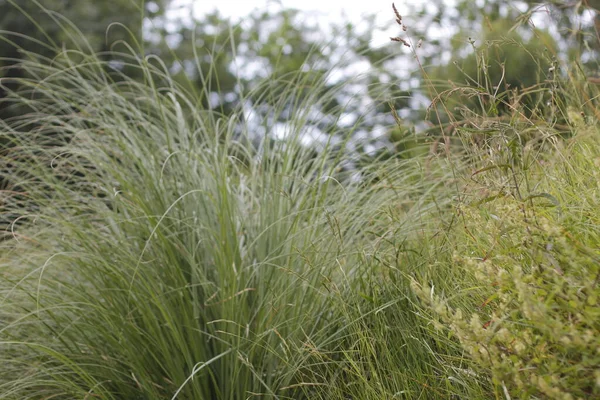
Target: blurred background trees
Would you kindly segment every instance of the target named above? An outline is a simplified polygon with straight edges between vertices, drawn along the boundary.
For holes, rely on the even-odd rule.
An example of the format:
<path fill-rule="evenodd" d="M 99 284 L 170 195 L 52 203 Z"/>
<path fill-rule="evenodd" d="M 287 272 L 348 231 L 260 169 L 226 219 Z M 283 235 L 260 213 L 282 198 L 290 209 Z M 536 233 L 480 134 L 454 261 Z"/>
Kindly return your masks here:
<path fill-rule="evenodd" d="M 304 85 L 322 87 L 322 100 L 308 116 L 315 121 L 313 138 L 333 133 L 348 132 L 361 140 L 361 148 L 370 154 L 393 149 L 393 142 L 412 130 L 421 131 L 429 124 L 460 117 L 471 108 L 484 109 L 492 114 L 500 112 L 511 91 L 530 87 L 546 77 L 555 60 L 576 59 L 587 72 L 597 69 L 597 34 L 599 1 L 589 0 L 568 2 L 550 1 L 543 6 L 533 1 L 460 1 L 450 4 L 444 0 L 433 0 L 422 6 L 402 5 L 408 30 L 400 33 L 411 39 L 413 49 L 391 43 L 382 47 L 372 46 L 372 38 L 377 29 L 374 17 L 365 16 L 363 21 L 338 20 L 326 32 L 304 12 L 279 6 L 231 21 L 217 12 L 205 16 L 199 21 L 168 18 L 171 0 L 109 0 L 0 0 L 0 27 L 4 39 L 0 43 L 0 74 L 3 88 L 0 97 L 0 118 L 7 118 L 24 110 L 15 110 L 5 98 L 8 91 L 16 89 L 21 70 L 17 65 L 25 49 L 51 58 L 55 48 L 83 45 L 75 28 L 81 30 L 91 50 L 102 53 L 108 61 L 118 56 L 109 50 L 128 51 L 123 43 L 128 43 L 138 55 L 156 54 L 162 59 L 175 81 L 197 94 L 199 108 L 217 110 L 226 116 L 240 105 L 241 93 L 257 87 L 259 82 L 271 82 L 268 95 L 275 96 L 285 90 L 285 78 L 293 76 Z M 474 97 L 453 96 L 446 111 L 452 114 L 425 118 L 425 108 L 436 94 L 452 89 L 448 81 L 499 93 L 496 104 L 483 104 Z M 259 90 L 250 97 L 252 114 L 264 119 L 271 113 L 269 96 Z M 390 7 L 390 25 L 383 28 L 393 37 L 399 33 Z M 534 110 L 541 97 L 524 98 L 524 106 Z M 124 64 L 114 60 L 113 67 L 132 76 Z M 272 117 L 285 121 L 292 108 Z M 395 109 L 401 119 L 393 119 L 391 108 Z M 357 29 L 358 22 L 366 23 L 367 29 Z M 425 75 L 411 56 L 416 55 Z M 407 126 L 389 128 L 399 121 Z M 421 48 L 415 48 L 418 40 L 424 40 Z M 440 36 L 439 31 L 450 32 L 450 36 Z"/>
<path fill-rule="evenodd" d="M 397 26 L 390 6 L 388 25 L 379 26 L 374 16 L 365 15 L 360 22 L 333 18 L 329 27 L 320 26 L 308 13 L 281 5 L 231 19 L 216 11 L 193 22 L 189 13 L 173 13 L 173 0 L 0 0 L 0 122 L 29 112 L 22 102 L 13 102 L 8 94 L 18 91 L 24 72 L 19 63 L 34 53 L 50 61 L 62 48 L 78 48 L 97 53 L 117 81 L 123 74 L 145 80 L 139 69 L 129 67 L 127 57 L 158 56 L 146 59 L 168 73 L 173 81 L 194 95 L 197 110 L 212 110 L 212 115 L 231 116 L 235 111 L 238 123 L 251 124 L 255 145 L 284 139 L 295 129 L 302 129 L 306 146 L 328 145 L 355 155 L 355 163 L 345 166 L 350 173 L 356 166 L 370 163 L 376 157 L 410 157 L 430 145 L 436 149 L 440 134 L 450 134 L 473 114 L 500 118 L 518 113 L 548 124 L 564 124 L 567 111 L 553 86 L 559 77 L 572 72 L 558 69 L 561 61 L 571 60 L 581 74 L 598 75 L 598 53 L 599 1 L 550 1 L 542 5 L 534 1 L 462 0 L 450 4 L 444 0 L 431 0 L 424 5 L 398 4 L 405 26 Z M 376 33 L 405 37 L 411 48 L 399 43 L 373 44 Z M 9 157 L 10 139 L 5 134 L 0 140 L 0 157 Z M 12 187 L 2 172 L 0 190 Z M 302 127 L 290 127 L 289 120 L 303 121 Z M 281 109 L 281 98 L 289 99 L 288 105 Z M 290 85 L 295 86 L 294 96 L 289 96 Z"/>
<path fill-rule="evenodd" d="M 23 76 L 24 70 L 18 66 L 24 55 L 25 50 L 51 59 L 56 54 L 56 48 L 82 46 L 94 52 L 101 53 L 106 60 L 114 56 L 110 54 L 111 50 L 124 50 L 114 45 L 122 41 L 131 42 L 138 41 L 142 43 L 142 29 L 145 19 L 158 17 L 164 14 L 168 0 L 159 0 L 146 3 L 126 0 L 0 0 L 0 78 L 3 78 L 0 90 L 0 100 L 6 97 L 8 91 L 18 88 L 18 79 Z M 6 118 L 24 111 L 13 109 L 10 102 L 0 101 L 0 118 Z"/>

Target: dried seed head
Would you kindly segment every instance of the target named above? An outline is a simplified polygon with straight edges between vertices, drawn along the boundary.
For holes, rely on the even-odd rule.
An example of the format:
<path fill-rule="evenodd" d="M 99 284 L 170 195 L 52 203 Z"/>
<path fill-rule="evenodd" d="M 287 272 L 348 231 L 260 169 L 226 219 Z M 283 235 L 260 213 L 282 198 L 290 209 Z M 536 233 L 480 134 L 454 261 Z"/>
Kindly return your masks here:
<path fill-rule="evenodd" d="M 392 3 L 392 7 L 394 12 L 396 16 L 396 21 L 400 26 L 402 23 L 402 17 L 399 13 L 394 3 Z"/>
<path fill-rule="evenodd" d="M 398 37 L 391 37 L 390 40 L 393 41 L 402 43 L 403 45 L 407 47 L 411 47 L 411 46 L 405 39 Z"/>
<path fill-rule="evenodd" d="M 402 23 L 402 17 L 398 11 L 394 3 L 392 3 L 392 6 L 394 13 L 396 17 L 396 22 L 402 27 L 402 31 L 405 32 L 409 29 Z M 411 47 L 411 46 L 408 41 L 400 37 L 390 37 L 391 41 L 399 42 L 403 44 L 407 47 Z"/>

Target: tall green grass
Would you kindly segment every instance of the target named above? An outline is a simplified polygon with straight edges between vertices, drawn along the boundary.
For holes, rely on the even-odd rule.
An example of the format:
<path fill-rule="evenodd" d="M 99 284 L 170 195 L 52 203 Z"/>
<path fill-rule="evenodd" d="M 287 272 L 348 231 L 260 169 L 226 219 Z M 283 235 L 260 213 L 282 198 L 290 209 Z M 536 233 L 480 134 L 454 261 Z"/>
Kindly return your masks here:
<path fill-rule="evenodd" d="M 573 111 L 567 116 L 568 136 L 551 123 L 542 125 L 520 112 L 502 122 L 492 118 L 482 140 L 465 124 L 443 154 L 421 151 L 346 170 L 356 157 L 331 140 L 315 151 L 301 143 L 309 122 L 310 104 L 326 100 L 314 79 L 307 95 L 306 74 L 288 75 L 278 85 L 268 82 L 244 96 L 265 95 L 273 86 L 284 87 L 271 111 L 280 115 L 295 101 L 285 140 L 258 139 L 243 107 L 231 116 L 198 109 L 199 97 L 175 84 L 157 63 L 131 55 L 121 55 L 146 78 L 142 82 L 118 75 L 95 56 L 80 50 L 62 50 L 52 61 L 33 56 L 22 66 L 29 72 L 12 98 L 32 111 L 2 124 L 1 134 L 10 144 L 0 165 L 12 186 L 2 194 L 3 213 L 12 219 L 5 232 L 0 263 L 0 399 L 84 398 L 121 399 L 245 399 L 259 396 L 277 399 L 487 398 L 584 396 L 597 394 L 597 261 L 597 154 L 596 88 L 575 89 L 585 80 L 575 77 L 560 86 L 572 110 L 586 109 L 585 118 Z"/>
<path fill-rule="evenodd" d="M 301 143 L 311 105 L 323 99 L 318 85 L 306 96 L 303 74 L 283 77 L 279 86 L 286 88 L 271 112 L 276 116 L 292 101 L 296 101 L 286 140 L 261 139 L 259 146 L 242 108 L 232 116 L 197 109 L 198 97 L 178 87 L 154 62 L 124 55 L 129 68 L 138 68 L 145 78 L 143 83 L 112 73 L 109 67 L 83 50 L 65 50 L 51 60 L 33 56 L 21 66 L 28 72 L 13 100 L 24 104 L 32 111 L 2 124 L 2 135 L 11 143 L 1 164 L 12 185 L 4 196 L 4 211 L 13 218 L 3 241 L 0 326 L 3 370 L 0 376 L 1 398 L 208 399 L 244 399 L 258 395 L 273 398 L 343 398 L 358 391 L 366 398 L 381 398 L 400 393 L 430 397 L 464 390 L 450 386 L 430 346 L 440 346 L 442 352 L 461 354 L 454 344 L 430 338 L 419 324 L 405 298 L 386 300 L 376 287 L 383 271 L 377 260 L 378 246 L 389 234 L 409 236 L 424 229 L 426 216 L 448 206 L 439 193 L 445 193 L 450 169 L 442 168 L 447 160 L 411 160 L 376 163 L 363 170 L 343 171 L 355 157 L 326 142 L 317 153 Z M 402 227 L 388 233 L 392 209 L 402 209 Z M 383 332 L 390 337 L 382 342 L 377 336 Z"/>

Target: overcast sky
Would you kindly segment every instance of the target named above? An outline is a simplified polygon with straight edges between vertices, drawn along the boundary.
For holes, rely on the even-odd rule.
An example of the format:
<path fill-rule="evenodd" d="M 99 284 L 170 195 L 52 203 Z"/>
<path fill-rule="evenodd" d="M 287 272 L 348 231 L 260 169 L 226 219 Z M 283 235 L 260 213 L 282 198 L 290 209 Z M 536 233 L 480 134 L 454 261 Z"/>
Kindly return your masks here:
<path fill-rule="evenodd" d="M 284 0 L 277 2 L 272 1 L 269 3 L 280 3 L 286 8 L 296 8 L 309 11 L 316 11 L 324 15 L 335 18 L 340 16 L 343 11 L 348 17 L 357 18 L 366 13 L 384 13 L 389 15 L 391 11 L 391 0 L 370 0 L 366 1 L 342 0 Z M 188 6 L 192 3 L 195 16 L 198 17 L 217 8 L 222 14 L 233 17 L 240 17 L 249 13 L 256 8 L 263 9 L 267 6 L 268 0 L 248 0 L 244 1 L 236 0 L 175 0 L 173 4 L 176 6 Z M 396 0 L 399 11 L 403 8 L 402 3 L 407 3 L 403 0 Z M 424 0 L 411 0 L 410 3 L 414 5 L 421 4 L 425 2 Z"/>
<path fill-rule="evenodd" d="M 303 11 L 310 12 L 310 16 L 317 18 L 324 27 L 340 21 L 349 20 L 354 24 L 359 24 L 363 15 L 368 14 L 373 14 L 377 15 L 376 26 L 387 26 L 392 24 L 394 20 L 391 4 L 393 0 L 283 0 L 279 1 L 259 0 L 174 0 L 172 4 L 173 16 L 187 18 L 191 15 L 197 19 L 210 12 L 217 9 L 221 15 L 237 20 L 257 9 L 262 10 L 277 10 L 283 8 L 295 8 Z M 408 17 L 411 9 L 427 4 L 427 0 L 395 0 L 396 6 L 401 14 Z M 373 45 L 377 46 L 389 42 L 390 32 L 382 32 L 375 36 Z M 449 4 L 454 1 L 448 0 Z"/>

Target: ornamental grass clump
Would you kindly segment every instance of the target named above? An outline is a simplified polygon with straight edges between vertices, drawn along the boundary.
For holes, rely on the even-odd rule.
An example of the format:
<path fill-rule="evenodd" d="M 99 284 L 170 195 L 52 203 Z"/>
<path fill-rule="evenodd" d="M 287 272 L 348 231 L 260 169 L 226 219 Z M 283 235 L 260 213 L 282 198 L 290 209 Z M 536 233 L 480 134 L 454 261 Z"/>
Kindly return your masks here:
<path fill-rule="evenodd" d="M 434 201 L 448 177 L 447 160 L 431 160 L 427 172 L 418 160 L 391 160 L 359 170 L 346 170 L 356 156 L 342 151 L 345 142 L 333 147 L 333 137 L 350 137 L 337 131 L 316 150 L 302 143 L 312 105 L 328 99 L 313 79 L 307 86 L 306 74 L 288 74 L 275 86 L 271 80 L 255 89 L 262 95 L 272 87 L 283 88 L 263 122 L 245 113 L 246 101 L 230 115 L 197 107 L 203 99 L 177 85 L 154 58 L 141 58 L 136 54 L 116 54 L 128 71 L 136 71 L 141 80 L 131 79 L 110 64 L 83 50 L 63 48 L 51 60 L 28 52 L 17 92 L 10 92 L 8 100 L 28 111 L 0 124 L 4 147 L 0 169 L 8 178 L 9 189 L 2 192 L 6 224 L 0 246 L 0 394 L 6 399 L 73 398 L 130 399 L 243 399 L 259 395 L 271 398 L 344 398 L 361 386 L 372 397 L 388 397 L 403 390 L 432 396 L 464 391 L 446 384 L 442 366 L 427 349 L 428 336 L 411 320 L 388 317 L 389 323 L 401 324 L 401 334 L 390 335 L 398 351 L 381 358 L 394 364 L 382 365 L 367 345 L 366 322 L 381 305 L 354 301 L 370 294 L 367 277 L 379 270 L 373 254 L 386 223 L 389 205 L 403 204 L 404 229 L 408 233 L 418 229 L 424 215 L 444 205 L 444 200 Z M 269 133 L 284 112 L 287 120 L 285 141 L 255 134 L 258 125 Z M 377 381 L 386 383 L 376 389 L 371 373 L 381 371 Z M 457 352 L 441 342 L 440 351 Z M 367 353 L 372 364 L 360 365 Z M 244 100 L 253 99 L 253 93 L 240 94 Z M 383 333 L 387 324 L 377 323 L 378 330 Z M 410 359 L 396 358 L 411 353 Z"/>

